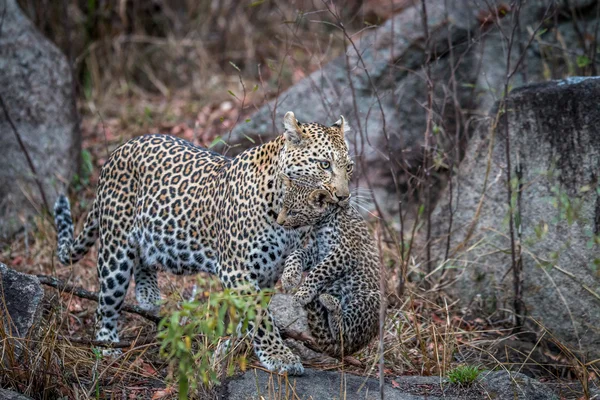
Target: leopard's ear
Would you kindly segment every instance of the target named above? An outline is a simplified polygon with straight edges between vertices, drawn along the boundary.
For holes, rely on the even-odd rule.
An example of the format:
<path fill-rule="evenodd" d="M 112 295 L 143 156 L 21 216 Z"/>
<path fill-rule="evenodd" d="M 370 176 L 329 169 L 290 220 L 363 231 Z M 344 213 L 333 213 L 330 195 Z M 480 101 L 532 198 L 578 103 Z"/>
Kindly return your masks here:
<path fill-rule="evenodd" d="M 288 209 L 285 207 L 284 206 L 278 215 L 277 220 L 276 219 L 277 224 L 282 225 L 284 224 L 287 218 L 288 213 Z"/>
<path fill-rule="evenodd" d="M 338 128 L 343 136 L 344 135 L 349 131 L 350 131 L 350 128 L 347 123 L 343 115 L 340 115 L 340 119 L 339 120 L 335 122 L 333 126 Z"/>
<path fill-rule="evenodd" d="M 299 124 L 293 112 L 288 110 L 284 117 L 284 136 L 286 140 L 293 144 L 299 144 L 302 139 L 302 129 Z"/>

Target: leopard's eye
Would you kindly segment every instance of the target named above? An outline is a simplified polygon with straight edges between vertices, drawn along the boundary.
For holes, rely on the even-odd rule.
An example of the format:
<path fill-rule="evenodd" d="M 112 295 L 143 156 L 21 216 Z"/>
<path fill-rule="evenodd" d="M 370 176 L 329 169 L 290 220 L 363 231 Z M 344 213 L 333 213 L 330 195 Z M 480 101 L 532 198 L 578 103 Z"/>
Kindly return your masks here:
<path fill-rule="evenodd" d="M 319 162 L 320 167 L 325 170 L 326 170 L 330 169 L 331 165 L 331 163 L 330 162 L 326 160 L 323 160 Z"/>
<path fill-rule="evenodd" d="M 354 164 L 348 164 L 346 168 L 348 173 L 352 173 Z"/>

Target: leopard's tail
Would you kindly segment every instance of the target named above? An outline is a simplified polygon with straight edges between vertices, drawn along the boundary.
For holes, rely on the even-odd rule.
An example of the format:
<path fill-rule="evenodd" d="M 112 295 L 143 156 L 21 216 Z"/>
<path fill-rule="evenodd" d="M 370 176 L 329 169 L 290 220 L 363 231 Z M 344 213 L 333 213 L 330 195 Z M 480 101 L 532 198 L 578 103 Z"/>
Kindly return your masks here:
<path fill-rule="evenodd" d="M 71 209 L 69 201 L 66 196 L 60 195 L 56 201 L 54 208 L 54 213 L 55 223 L 57 230 L 57 254 L 60 261 L 63 265 L 69 265 L 78 261 L 86 254 L 98 238 L 99 230 L 99 223 L 97 201 L 96 199 L 86 219 L 82 232 L 74 240 L 74 227 L 71 215 Z"/>

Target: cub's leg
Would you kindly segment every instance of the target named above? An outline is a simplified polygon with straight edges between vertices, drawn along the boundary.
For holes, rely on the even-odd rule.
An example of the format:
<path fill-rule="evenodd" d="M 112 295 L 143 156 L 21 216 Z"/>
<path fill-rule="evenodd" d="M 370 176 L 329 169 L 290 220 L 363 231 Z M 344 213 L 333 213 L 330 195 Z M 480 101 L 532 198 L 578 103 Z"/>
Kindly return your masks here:
<path fill-rule="evenodd" d="M 343 341 L 341 334 L 342 330 L 343 316 L 340 300 L 330 294 L 324 293 L 319 296 L 319 301 L 327 310 L 327 319 L 332 338 L 338 341 Z"/>
<path fill-rule="evenodd" d="M 335 341 L 328 323 L 328 310 L 318 301 L 314 301 L 309 303 L 304 307 L 307 313 L 307 317 L 310 334 L 315 340 L 318 346 L 322 349 L 325 345 L 329 345 Z"/>
<path fill-rule="evenodd" d="M 344 255 L 334 251 L 328 255 L 317 265 L 311 268 L 309 273 L 294 296 L 295 301 L 304 306 L 313 301 L 324 288 L 340 278 L 350 268 L 342 261 L 345 259 Z"/>
<path fill-rule="evenodd" d="M 286 258 L 284 269 L 281 279 L 282 286 L 285 292 L 289 292 L 300 285 L 302 278 L 302 272 L 305 271 L 317 263 L 319 249 L 317 243 L 317 232 L 313 229 L 310 235 L 309 242 L 305 248 L 301 248 L 294 251 Z"/>
<path fill-rule="evenodd" d="M 318 345 L 326 353 L 336 357 L 350 355 L 360 350 L 370 343 L 373 338 L 377 336 L 379 324 L 379 293 L 375 291 L 357 294 L 343 289 L 339 295 L 321 294 L 318 301 L 327 311 L 327 315 L 321 323 L 326 322 L 330 336 L 330 340 L 317 341 Z M 343 296 L 345 300 L 343 308 L 338 296 Z"/>
<path fill-rule="evenodd" d="M 281 280 L 282 286 L 285 292 L 289 292 L 293 289 L 299 286 L 302 279 L 302 272 L 304 269 L 304 265 L 305 253 L 304 249 L 298 249 L 293 252 L 289 255 L 285 261 L 285 266 L 282 275 Z"/>
<path fill-rule="evenodd" d="M 96 313 L 96 339 L 100 341 L 115 342 L 120 341 L 117 329 L 117 323 L 129 284 L 134 266 L 138 260 L 137 251 L 130 246 L 124 234 L 117 230 L 115 234 L 108 233 L 102 236 L 98 259 L 98 273 L 100 284 L 99 301 Z"/>

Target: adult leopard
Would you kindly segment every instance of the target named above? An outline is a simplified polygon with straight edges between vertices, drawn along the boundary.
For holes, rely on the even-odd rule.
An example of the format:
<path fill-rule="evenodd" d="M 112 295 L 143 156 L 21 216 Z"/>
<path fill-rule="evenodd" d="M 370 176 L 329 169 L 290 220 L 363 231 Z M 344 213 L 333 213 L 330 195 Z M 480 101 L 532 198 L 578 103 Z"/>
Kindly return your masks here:
<path fill-rule="evenodd" d="M 301 246 L 310 228 L 286 229 L 275 222 L 280 211 L 284 188 L 278 176 L 283 174 L 293 179 L 310 178 L 326 188 L 335 201 L 344 201 L 349 197 L 348 180 L 352 165 L 344 135 L 347 126 L 343 117 L 330 128 L 317 123 L 299 123 L 291 111 L 284 116 L 284 133 L 272 141 L 245 151 L 233 158 L 228 158 L 169 135 L 151 135 L 134 138 L 115 150 L 102 169 L 93 206 L 78 237 L 73 239 L 73 226 L 68 199 L 61 195 L 55 206 L 55 218 L 58 234 L 58 256 L 62 264 L 68 265 L 81 259 L 95 241 L 100 238 L 97 269 L 100 282 L 99 303 L 96 314 L 96 340 L 118 342 L 117 321 L 132 275 L 136 282 L 136 299 L 143 308 L 154 309 L 160 297 L 157 281 L 157 270 L 161 269 L 177 274 L 192 274 L 204 271 L 218 275 L 223 285 L 232 288 L 250 285 L 253 290 L 272 287 L 280 276 L 286 256 Z M 256 323 L 250 325 L 255 351 L 262 364 L 270 370 L 295 374 L 303 374 L 301 361 L 283 342 L 271 316 L 267 316 Z"/>

